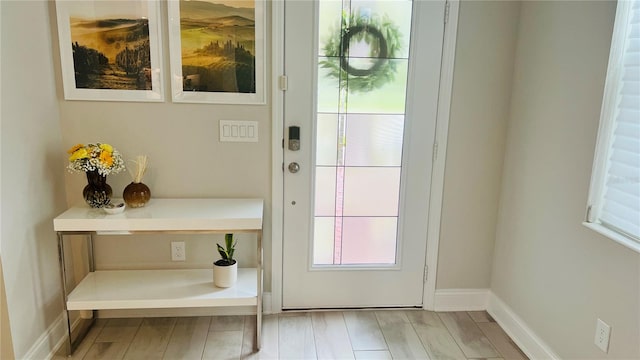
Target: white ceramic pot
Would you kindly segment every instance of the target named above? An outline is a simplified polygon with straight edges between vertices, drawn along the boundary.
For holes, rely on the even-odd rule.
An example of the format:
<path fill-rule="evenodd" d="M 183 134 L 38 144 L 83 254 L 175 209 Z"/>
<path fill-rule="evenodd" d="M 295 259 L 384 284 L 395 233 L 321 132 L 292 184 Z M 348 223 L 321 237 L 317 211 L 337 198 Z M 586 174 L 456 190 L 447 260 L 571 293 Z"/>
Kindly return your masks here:
<path fill-rule="evenodd" d="M 220 266 L 213 263 L 213 278 L 215 286 L 223 288 L 227 288 L 232 286 L 236 283 L 237 279 L 237 273 L 238 263 L 236 260 L 236 263 L 232 265 L 228 266 Z"/>

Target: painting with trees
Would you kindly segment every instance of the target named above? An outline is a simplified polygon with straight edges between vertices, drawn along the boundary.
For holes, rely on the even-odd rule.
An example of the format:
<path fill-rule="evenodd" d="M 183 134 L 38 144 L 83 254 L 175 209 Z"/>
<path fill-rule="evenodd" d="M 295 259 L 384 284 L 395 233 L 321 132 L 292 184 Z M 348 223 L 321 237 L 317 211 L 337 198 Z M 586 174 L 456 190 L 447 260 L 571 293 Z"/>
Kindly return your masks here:
<path fill-rule="evenodd" d="M 159 101 L 163 99 L 161 81 L 161 60 L 159 49 L 159 5 L 155 0 L 93 1 L 79 1 L 57 0 L 56 4 L 65 95 L 66 99 L 96 100 Z"/>
<path fill-rule="evenodd" d="M 183 89 L 189 91 L 255 93 L 255 18 L 254 7 L 251 2 L 207 1 L 180 1 L 181 53 L 182 57 Z"/>
<path fill-rule="evenodd" d="M 264 35 L 263 0 L 182 0 L 169 3 L 169 19 L 180 19 L 170 25 L 170 44 L 172 68 L 172 81 L 174 92 L 174 101 L 195 102 L 246 103 L 258 103 L 263 100 L 264 68 L 263 50 Z"/>
<path fill-rule="evenodd" d="M 152 86 L 151 79 L 151 65 L 148 19 L 71 18 L 70 24 L 76 88 L 107 89 L 149 90 Z"/>

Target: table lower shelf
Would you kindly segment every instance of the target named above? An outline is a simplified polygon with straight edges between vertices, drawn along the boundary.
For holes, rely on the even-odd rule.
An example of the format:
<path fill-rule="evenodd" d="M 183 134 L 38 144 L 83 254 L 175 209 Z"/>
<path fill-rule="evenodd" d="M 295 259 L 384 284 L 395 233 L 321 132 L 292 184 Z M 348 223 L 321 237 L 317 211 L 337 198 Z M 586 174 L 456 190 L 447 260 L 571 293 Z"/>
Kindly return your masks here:
<path fill-rule="evenodd" d="M 257 268 L 239 268 L 238 273 L 238 281 L 232 288 L 219 288 L 214 286 L 213 281 L 212 269 L 149 270 L 120 270 L 98 271 L 89 273 L 69 295 L 67 301 L 67 310 L 74 310 L 135 309 L 228 306 L 257 306 Z"/>

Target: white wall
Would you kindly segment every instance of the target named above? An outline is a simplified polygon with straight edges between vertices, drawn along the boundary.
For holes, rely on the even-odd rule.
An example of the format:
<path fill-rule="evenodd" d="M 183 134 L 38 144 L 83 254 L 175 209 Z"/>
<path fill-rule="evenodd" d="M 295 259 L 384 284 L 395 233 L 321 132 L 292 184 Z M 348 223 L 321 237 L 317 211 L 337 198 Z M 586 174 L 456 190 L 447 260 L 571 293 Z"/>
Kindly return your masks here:
<path fill-rule="evenodd" d="M 445 174 L 437 280 L 437 289 L 488 288 L 491 280 L 491 270 L 505 141 L 508 118 L 520 1 L 463 1 L 460 6 L 453 88 Z"/>
<path fill-rule="evenodd" d="M 640 255 L 582 226 L 585 210 L 615 10 L 615 2 L 575 1 L 526 1 L 522 3 L 515 68 L 511 115 L 509 124 L 491 289 L 526 322 L 528 326 L 562 358 L 570 359 L 599 358 L 640 359 Z M 604 354 L 593 344 L 597 317 L 612 326 L 611 346 L 608 354 Z"/>
<path fill-rule="evenodd" d="M 53 69 L 53 59 L 50 36 L 49 9 L 46 1 L 31 2 L 1 1 L 2 88 L 1 130 L 2 198 L 2 231 L 1 236 L 2 260 L 8 309 L 11 319 L 11 329 L 16 358 L 22 358 L 35 342 L 54 322 L 63 313 L 56 238 L 51 220 L 66 207 L 64 195 L 63 156 Z"/>

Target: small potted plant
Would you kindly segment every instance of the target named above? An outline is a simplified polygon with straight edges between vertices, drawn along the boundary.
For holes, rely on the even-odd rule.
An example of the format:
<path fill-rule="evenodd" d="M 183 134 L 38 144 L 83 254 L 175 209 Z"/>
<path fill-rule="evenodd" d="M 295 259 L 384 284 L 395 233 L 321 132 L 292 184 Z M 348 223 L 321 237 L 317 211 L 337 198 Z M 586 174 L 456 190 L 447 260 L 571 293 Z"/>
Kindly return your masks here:
<path fill-rule="evenodd" d="M 216 287 L 227 288 L 233 286 L 237 280 L 237 262 L 233 257 L 236 243 L 233 242 L 233 234 L 229 233 L 225 235 L 225 247 L 223 247 L 219 244 L 217 244 L 217 249 L 222 258 L 214 262 L 213 273 L 214 283 Z"/>

